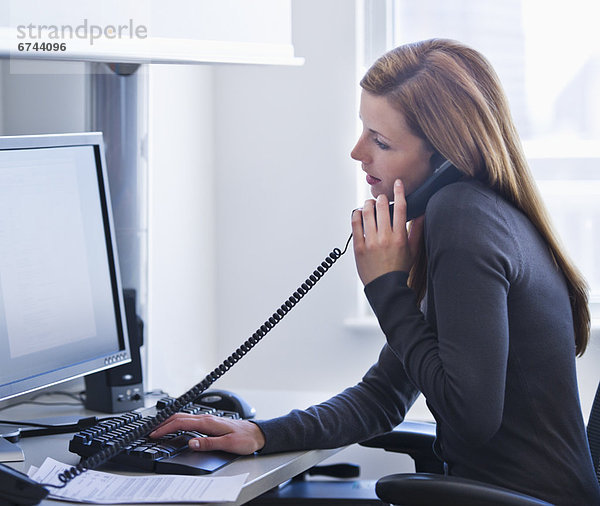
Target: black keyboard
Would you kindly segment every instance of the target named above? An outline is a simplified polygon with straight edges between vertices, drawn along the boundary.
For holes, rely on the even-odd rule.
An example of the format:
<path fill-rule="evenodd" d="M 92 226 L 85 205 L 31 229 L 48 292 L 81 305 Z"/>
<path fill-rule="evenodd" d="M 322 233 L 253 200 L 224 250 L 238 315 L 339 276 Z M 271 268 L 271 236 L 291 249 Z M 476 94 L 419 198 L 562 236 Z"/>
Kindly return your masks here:
<path fill-rule="evenodd" d="M 162 474 L 174 474 L 197 475 L 211 473 L 239 457 L 238 455 L 218 451 L 206 452 L 196 452 L 189 449 L 188 444 L 189 439 L 204 436 L 196 431 L 180 431 L 157 439 L 145 437 L 130 444 L 109 462 L 125 467 Z M 175 399 L 168 398 L 160 400 L 155 407 L 143 408 L 104 420 L 74 435 L 69 444 L 69 451 L 83 457 L 88 457 L 109 446 L 114 445 L 115 439 L 132 427 L 138 426 L 151 417 Z M 238 413 L 230 411 L 222 411 L 205 405 L 190 403 L 179 412 L 194 414 L 209 414 L 236 419 L 240 418 Z"/>

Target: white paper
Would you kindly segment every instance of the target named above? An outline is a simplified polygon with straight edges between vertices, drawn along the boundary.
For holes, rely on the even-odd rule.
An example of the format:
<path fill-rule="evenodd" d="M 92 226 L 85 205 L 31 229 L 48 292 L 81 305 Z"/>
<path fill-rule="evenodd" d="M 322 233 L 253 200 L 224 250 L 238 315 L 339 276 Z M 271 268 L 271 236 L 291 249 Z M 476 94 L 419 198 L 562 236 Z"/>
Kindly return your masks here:
<path fill-rule="evenodd" d="M 167 475 L 129 476 L 90 470 L 76 477 L 62 489 L 47 487 L 52 498 L 79 502 L 103 504 L 128 503 L 147 503 L 224 502 L 235 501 L 248 475 L 246 474 L 228 477 Z M 39 469 L 31 468 L 28 473 L 31 478 L 41 483 L 60 484 L 58 474 L 71 466 L 47 457 L 45 461 Z"/>

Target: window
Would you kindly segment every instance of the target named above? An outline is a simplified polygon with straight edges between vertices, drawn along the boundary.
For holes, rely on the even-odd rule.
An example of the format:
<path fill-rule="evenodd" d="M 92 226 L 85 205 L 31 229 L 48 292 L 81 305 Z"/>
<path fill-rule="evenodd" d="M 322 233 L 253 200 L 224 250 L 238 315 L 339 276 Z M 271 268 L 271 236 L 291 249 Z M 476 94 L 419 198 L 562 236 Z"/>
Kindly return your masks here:
<path fill-rule="evenodd" d="M 435 37 L 453 38 L 468 44 L 480 51 L 489 59 L 499 75 L 509 99 L 514 119 L 522 139 L 526 155 L 556 229 L 567 250 L 588 281 L 591 291 L 591 304 L 594 317 L 600 319 L 600 169 L 600 72 L 600 40 L 597 36 L 595 24 L 600 15 L 600 3 L 594 0 L 549 1 L 545 0 L 434 0 L 363 0 L 358 6 L 359 32 L 363 29 L 358 54 L 364 65 L 358 70 L 361 75 L 375 59 L 387 49 L 407 42 Z M 359 311 L 365 317 L 368 310 L 364 304 Z M 359 187 L 365 186 L 361 179 Z"/>

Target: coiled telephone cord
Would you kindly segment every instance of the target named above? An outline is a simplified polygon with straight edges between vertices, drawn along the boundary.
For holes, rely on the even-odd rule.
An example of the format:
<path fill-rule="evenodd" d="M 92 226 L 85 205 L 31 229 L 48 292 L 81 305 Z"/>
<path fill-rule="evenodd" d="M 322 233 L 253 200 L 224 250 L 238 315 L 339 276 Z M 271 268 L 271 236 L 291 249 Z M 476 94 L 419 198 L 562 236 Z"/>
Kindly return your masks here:
<path fill-rule="evenodd" d="M 350 235 L 343 251 L 338 248 L 333 249 L 320 265 L 313 272 L 263 324 L 241 345 L 226 359 L 200 382 L 176 399 L 173 403 L 157 412 L 157 414 L 138 426 L 134 427 L 116 439 L 112 445 L 101 450 L 97 453 L 82 460 L 79 464 L 59 473 L 58 477 L 62 484 L 58 485 L 44 484 L 57 488 L 62 488 L 75 477 L 90 469 L 95 469 L 117 455 L 127 446 L 136 440 L 146 436 L 159 425 L 195 399 L 223 375 L 252 349 L 267 333 L 271 331 L 314 286 L 340 257 L 347 251 L 352 235 Z"/>

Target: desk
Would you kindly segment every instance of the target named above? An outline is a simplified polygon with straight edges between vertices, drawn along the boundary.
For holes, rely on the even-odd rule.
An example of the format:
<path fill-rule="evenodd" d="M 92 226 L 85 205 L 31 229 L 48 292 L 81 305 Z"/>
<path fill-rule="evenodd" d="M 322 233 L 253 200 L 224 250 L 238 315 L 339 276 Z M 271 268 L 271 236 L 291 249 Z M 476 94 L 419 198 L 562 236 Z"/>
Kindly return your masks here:
<path fill-rule="evenodd" d="M 248 479 L 235 503 L 223 503 L 229 506 L 242 504 L 313 466 L 337 452 L 339 450 L 311 450 L 313 451 L 289 452 L 264 456 L 254 455 L 242 457 L 212 474 L 216 476 L 228 476 L 249 473 Z M 76 464 L 79 460 L 78 456 L 68 451 L 68 443 L 73 434 L 62 434 L 50 436 L 23 438 L 19 443 L 25 454 L 25 462 L 6 463 L 22 472 L 26 472 L 31 465 L 38 466 L 49 456 L 68 464 Z M 2 418 L 19 419 L 33 418 L 35 411 L 40 416 L 39 406 L 22 405 L 2 412 Z M 62 416 L 66 415 L 89 416 L 95 414 L 82 408 L 52 408 L 53 414 L 48 409 L 44 409 L 44 416 Z M 56 506 L 66 501 L 44 500 L 42 504 L 48 506 Z"/>

